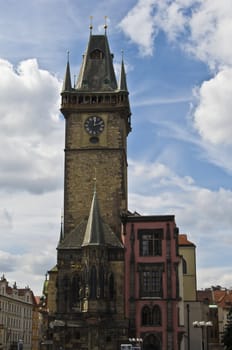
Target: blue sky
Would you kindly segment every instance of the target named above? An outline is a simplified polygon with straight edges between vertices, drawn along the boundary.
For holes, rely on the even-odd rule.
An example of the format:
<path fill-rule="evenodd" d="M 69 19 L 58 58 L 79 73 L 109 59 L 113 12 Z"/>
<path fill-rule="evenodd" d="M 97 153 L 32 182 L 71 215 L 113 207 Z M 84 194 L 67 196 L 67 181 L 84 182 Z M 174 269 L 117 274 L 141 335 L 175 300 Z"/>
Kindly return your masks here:
<path fill-rule="evenodd" d="M 20 287 L 29 285 L 36 294 L 41 294 L 44 275 L 56 262 L 56 245 L 58 240 L 63 202 L 63 171 L 64 121 L 59 112 L 61 86 L 69 50 L 72 75 L 77 75 L 89 35 L 90 16 L 93 16 L 93 34 L 104 34 L 104 16 L 107 16 L 107 33 L 117 73 L 123 49 L 132 111 L 132 133 L 128 136 L 129 184 L 129 209 L 144 214 L 174 214 L 181 233 L 186 233 L 188 238 L 197 245 L 197 273 L 199 289 L 219 284 L 224 287 L 232 287 L 231 245 L 232 208 L 232 163 L 231 159 L 232 143 L 232 82 L 232 49 L 229 43 L 232 36 L 232 4 L 230 0 L 164 0 L 98 1 L 52 0 L 10 0 L 1 4 L 0 25 L 0 109 L 1 115 L 0 160 L 1 164 L 0 187 L 0 227 L 2 236 L 0 251 L 0 271 L 12 282 L 16 281 Z"/>

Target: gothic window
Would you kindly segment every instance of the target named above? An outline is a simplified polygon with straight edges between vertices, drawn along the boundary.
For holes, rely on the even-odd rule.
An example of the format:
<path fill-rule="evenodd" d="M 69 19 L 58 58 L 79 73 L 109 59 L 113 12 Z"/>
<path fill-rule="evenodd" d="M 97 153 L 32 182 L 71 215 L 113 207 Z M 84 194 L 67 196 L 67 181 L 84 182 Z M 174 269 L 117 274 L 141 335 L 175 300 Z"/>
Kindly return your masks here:
<path fill-rule="evenodd" d="M 101 50 L 97 49 L 93 50 L 90 54 L 90 58 L 93 59 L 102 59 L 104 58 L 104 54 Z"/>
<path fill-rule="evenodd" d="M 80 283 L 79 276 L 77 275 L 75 275 L 72 280 L 71 297 L 72 303 L 73 305 L 77 303 L 79 300 L 79 295 Z"/>
<path fill-rule="evenodd" d="M 183 273 L 183 274 L 187 274 L 187 263 L 185 259 L 183 257 L 182 259 Z"/>
<path fill-rule="evenodd" d="M 109 281 L 109 298 L 112 299 L 114 298 L 114 278 L 113 274 L 110 274 Z"/>
<path fill-rule="evenodd" d="M 138 237 L 140 241 L 140 255 L 143 256 L 161 256 L 162 254 L 162 243 L 163 233 L 161 229 L 155 230 L 146 229 L 144 230 L 139 230 L 138 233 Z"/>
<path fill-rule="evenodd" d="M 143 326 L 147 326 L 150 325 L 150 308 L 148 306 L 144 306 L 142 309 L 142 313 L 141 317 L 142 323 Z"/>
<path fill-rule="evenodd" d="M 155 326 L 160 326 L 161 324 L 161 310 L 159 306 L 157 305 L 155 305 L 152 310 L 151 319 L 151 323 Z"/>
<path fill-rule="evenodd" d="M 143 297 L 162 297 L 162 277 L 163 265 L 161 264 L 139 264 L 140 282 L 140 296 Z"/>
<path fill-rule="evenodd" d="M 102 265 L 99 272 L 99 277 L 100 293 L 100 298 L 104 298 L 104 283 L 105 285 L 104 280 L 104 268 Z"/>
<path fill-rule="evenodd" d="M 90 298 L 92 299 L 96 299 L 97 295 L 97 277 L 96 268 L 94 265 L 91 269 L 90 274 Z"/>

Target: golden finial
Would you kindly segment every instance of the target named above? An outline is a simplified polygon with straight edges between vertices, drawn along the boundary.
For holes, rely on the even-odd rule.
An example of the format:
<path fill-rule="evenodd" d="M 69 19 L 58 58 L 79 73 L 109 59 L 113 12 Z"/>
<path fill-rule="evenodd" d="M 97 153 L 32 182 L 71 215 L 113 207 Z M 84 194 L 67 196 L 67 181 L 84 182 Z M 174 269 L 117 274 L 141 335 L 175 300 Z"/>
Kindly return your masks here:
<path fill-rule="evenodd" d="M 61 210 L 61 224 L 63 224 L 64 213 L 63 212 L 63 207 Z"/>
<path fill-rule="evenodd" d="M 108 26 L 107 25 L 107 16 L 104 16 L 105 22 L 104 26 L 105 32 L 106 34 L 106 30 Z"/>
<path fill-rule="evenodd" d="M 94 192 L 96 192 L 96 187 L 97 179 L 96 172 L 96 168 L 94 168 L 94 179 L 93 177 L 94 185 Z"/>
<path fill-rule="evenodd" d="M 92 25 L 93 16 L 90 16 L 90 27 L 89 25 L 90 30 L 90 34 L 92 34 L 93 24 Z"/>

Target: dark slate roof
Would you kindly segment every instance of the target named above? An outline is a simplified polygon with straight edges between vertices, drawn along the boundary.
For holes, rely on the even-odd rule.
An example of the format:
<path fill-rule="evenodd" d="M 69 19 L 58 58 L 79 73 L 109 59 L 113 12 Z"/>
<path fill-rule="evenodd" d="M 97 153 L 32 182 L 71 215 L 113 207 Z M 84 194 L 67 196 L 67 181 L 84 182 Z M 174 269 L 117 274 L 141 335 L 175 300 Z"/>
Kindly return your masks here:
<path fill-rule="evenodd" d="M 108 40 L 106 35 L 90 35 L 89 41 L 86 53 L 83 57 L 82 65 L 75 89 L 81 90 L 96 91 L 108 91 L 117 90 L 117 83 L 114 70 L 113 63 L 113 58 L 109 48 Z"/>
<path fill-rule="evenodd" d="M 121 71 L 119 83 L 119 89 L 122 90 L 126 91 L 128 90 L 127 87 L 126 75 L 125 71 L 124 62 L 122 59 L 121 67 Z"/>
<path fill-rule="evenodd" d="M 69 61 L 67 63 L 65 75 L 64 82 L 63 80 L 62 92 L 67 91 L 71 91 L 72 87 L 71 80 L 70 68 Z"/>
<path fill-rule="evenodd" d="M 104 222 L 101 218 L 96 192 L 94 192 L 92 202 L 88 219 L 84 220 L 72 231 L 68 234 L 64 236 L 63 240 L 59 242 L 58 249 L 79 249 L 84 246 L 103 245 L 111 247 L 123 248 L 123 244 L 112 230 L 109 225 Z"/>
<path fill-rule="evenodd" d="M 101 245 L 105 243 L 104 239 L 104 235 L 103 224 L 101 219 L 99 205 L 98 203 L 96 191 L 94 191 L 91 207 L 87 224 L 83 241 L 82 246 L 91 245 Z"/>
<path fill-rule="evenodd" d="M 87 220 L 84 220 L 72 231 L 68 234 L 65 237 L 63 241 L 59 243 L 57 249 L 80 249 L 83 247 L 83 243 L 87 225 Z M 109 247 L 122 248 L 123 248 L 123 246 L 119 239 L 109 226 L 109 225 L 103 222 L 102 223 L 103 232 L 104 238 L 104 245 Z"/>

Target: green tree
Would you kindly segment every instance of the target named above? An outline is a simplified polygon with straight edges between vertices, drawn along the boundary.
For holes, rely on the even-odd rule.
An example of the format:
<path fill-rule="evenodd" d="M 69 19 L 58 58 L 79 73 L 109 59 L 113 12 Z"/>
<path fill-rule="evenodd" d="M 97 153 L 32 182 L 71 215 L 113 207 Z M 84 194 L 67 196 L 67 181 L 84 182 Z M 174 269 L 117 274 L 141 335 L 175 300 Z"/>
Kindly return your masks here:
<path fill-rule="evenodd" d="M 227 323 L 225 327 L 223 336 L 222 341 L 226 350 L 232 350 L 232 308 L 231 308 L 228 313 L 227 318 Z"/>

